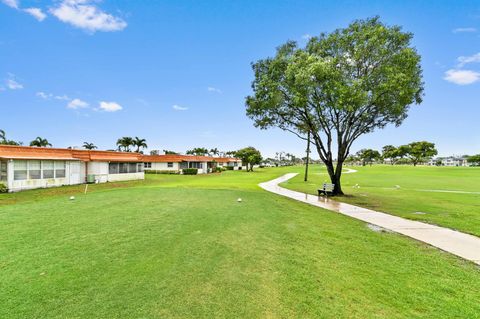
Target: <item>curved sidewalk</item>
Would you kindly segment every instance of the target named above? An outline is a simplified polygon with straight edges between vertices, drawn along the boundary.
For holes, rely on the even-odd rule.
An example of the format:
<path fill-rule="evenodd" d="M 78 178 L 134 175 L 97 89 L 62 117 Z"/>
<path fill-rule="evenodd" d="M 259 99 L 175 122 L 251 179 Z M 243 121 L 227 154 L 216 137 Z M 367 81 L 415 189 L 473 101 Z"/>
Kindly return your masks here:
<path fill-rule="evenodd" d="M 456 231 L 450 229 L 429 224 L 410 220 L 344 203 L 338 202 L 321 197 L 290 190 L 277 185 L 292 178 L 298 173 L 290 173 L 270 181 L 258 184 L 260 187 L 268 191 L 303 202 L 312 205 L 343 214 L 363 221 L 404 235 L 426 243 L 435 247 L 473 262 L 480 265 L 480 238 L 475 236 Z"/>

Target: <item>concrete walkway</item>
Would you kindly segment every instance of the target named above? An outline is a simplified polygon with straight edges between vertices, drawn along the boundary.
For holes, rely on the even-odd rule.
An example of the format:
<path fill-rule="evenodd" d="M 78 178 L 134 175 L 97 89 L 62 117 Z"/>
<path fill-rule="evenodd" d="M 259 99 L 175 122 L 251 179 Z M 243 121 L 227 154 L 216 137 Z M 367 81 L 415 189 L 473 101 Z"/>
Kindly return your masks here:
<path fill-rule="evenodd" d="M 346 215 L 363 221 L 404 235 L 426 243 L 445 251 L 471 261 L 480 265 L 480 238 L 475 236 L 425 223 L 414 221 L 391 215 L 332 200 L 317 196 L 294 191 L 283 188 L 277 185 L 292 178 L 298 173 L 290 173 L 278 178 L 258 185 L 268 191 L 319 207 Z"/>

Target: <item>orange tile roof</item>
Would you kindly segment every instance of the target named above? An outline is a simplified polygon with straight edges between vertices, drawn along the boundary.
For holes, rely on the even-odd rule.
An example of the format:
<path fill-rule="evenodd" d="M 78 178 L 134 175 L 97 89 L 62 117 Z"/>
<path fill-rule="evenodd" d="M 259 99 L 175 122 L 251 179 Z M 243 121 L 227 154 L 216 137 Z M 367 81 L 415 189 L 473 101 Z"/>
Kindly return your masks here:
<path fill-rule="evenodd" d="M 242 160 L 237 158 L 220 157 L 215 159 L 217 160 L 215 161 L 224 163 L 229 162 L 239 162 Z"/>
<path fill-rule="evenodd" d="M 172 154 L 167 154 L 165 155 L 143 155 L 141 159 L 145 162 L 214 162 L 212 161 L 219 162 L 231 162 L 240 161 L 239 159 L 231 158 L 225 158 L 205 156 L 186 155 Z"/>
<path fill-rule="evenodd" d="M 7 159 L 29 159 L 74 160 L 108 162 L 142 162 L 142 155 L 137 153 L 121 152 L 108 151 L 88 150 L 71 149 L 51 148 L 20 146 L 0 145 L 0 158 Z"/>

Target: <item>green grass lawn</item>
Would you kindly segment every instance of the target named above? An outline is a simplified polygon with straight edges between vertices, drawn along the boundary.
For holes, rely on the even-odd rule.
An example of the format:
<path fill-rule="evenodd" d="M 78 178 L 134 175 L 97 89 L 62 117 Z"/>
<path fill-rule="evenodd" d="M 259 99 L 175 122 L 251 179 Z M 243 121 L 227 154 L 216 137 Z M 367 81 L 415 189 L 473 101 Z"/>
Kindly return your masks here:
<path fill-rule="evenodd" d="M 422 221 L 447 227 L 480 236 L 480 168 L 474 167 L 424 167 L 377 165 L 378 166 L 352 167 L 359 172 L 342 175 L 342 182 L 343 190 L 348 196 L 338 197 L 337 200 L 415 220 Z M 308 183 L 304 182 L 302 174 L 282 184 L 284 187 L 308 193 L 316 194 L 319 185 L 327 180 L 326 170 L 317 165 L 313 165 Z M 459 191 L 464 193 L 439 192 L 441 191 Z M 300 171 L 299 168 L 292 168 L 293 171 Z M 353 186 L 359 184 L 359 189 Z"/>
<path fill-rule="evenodd" d="M 480 271 L 477 266 L 413 240 L 391 233 L 371 231 L 363 222 L 262 191 L 257 184 L 289 172 L 292 168 L 275 168 L 253 172 L 227 172 L 205 176 L 148 175 L 146 181 L 93 185 L 85 196 L 82 186 L 30 191 L 0 196 L 0 318 L 320 318 L 476 318 L 480 313 Z M 72 195 L 77 196 L 73 202 L 67 199 Z"/>

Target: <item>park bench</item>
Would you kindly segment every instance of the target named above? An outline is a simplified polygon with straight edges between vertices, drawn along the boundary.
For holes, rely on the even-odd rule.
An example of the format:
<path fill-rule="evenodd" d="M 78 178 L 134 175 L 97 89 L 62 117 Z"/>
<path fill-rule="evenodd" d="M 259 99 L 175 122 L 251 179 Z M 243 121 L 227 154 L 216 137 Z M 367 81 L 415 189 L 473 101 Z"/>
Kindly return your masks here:
<path fill-rule="evenodd" d="M 324 183 L 321 189 L 318 189 L 318 196 L 325 195 L 325 196 L 333 194 L 334 188 L 335 188 L 335 184 L 328 183 Z"/>

